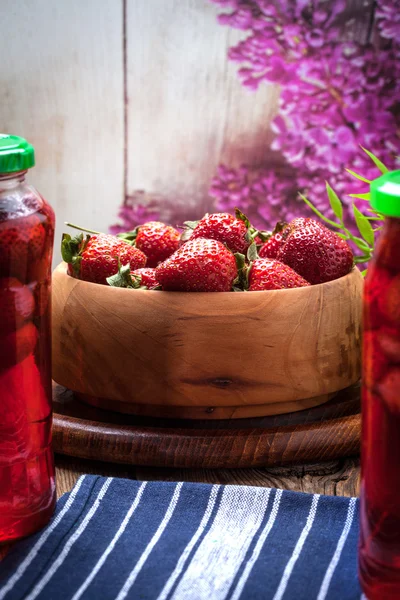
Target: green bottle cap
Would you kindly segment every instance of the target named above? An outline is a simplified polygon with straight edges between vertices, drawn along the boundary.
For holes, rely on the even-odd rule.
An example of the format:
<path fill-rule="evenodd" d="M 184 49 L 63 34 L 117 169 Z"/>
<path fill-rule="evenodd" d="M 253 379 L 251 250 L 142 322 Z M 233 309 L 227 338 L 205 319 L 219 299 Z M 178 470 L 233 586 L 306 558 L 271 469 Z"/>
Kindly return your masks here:
<path fill-rule="evenodd" d="M 400 217 L 400 170 L 396 170 L 385 174 L 371 182 L 370 188 L 371 196 L 371 204 L 374 209 L 386 216 L 395 217 Z"/>
<path fill-rule="evenodd" d="M 16 136 L 4 134 L 0 134 L 0 174 L 17 172 L 26 170 L 34 166 L 35 163 L 34 150 L 33 146 L 27 142 L 24 138 Z"/>

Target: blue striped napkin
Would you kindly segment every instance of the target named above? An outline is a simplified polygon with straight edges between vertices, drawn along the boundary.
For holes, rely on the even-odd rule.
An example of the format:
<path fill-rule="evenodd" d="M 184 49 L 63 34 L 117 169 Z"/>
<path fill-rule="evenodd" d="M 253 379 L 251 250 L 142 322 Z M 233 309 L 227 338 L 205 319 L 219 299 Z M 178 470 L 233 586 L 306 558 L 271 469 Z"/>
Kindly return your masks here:
<path fill-rule="evenodd" d="M 359 600 L 361 595 L 356 572 L 356 559 L 358 528 L 358 500 L 305 494 L 266 488 L 185 483 L 149 482 L 86 476 L 78 481 L 73 491 L 60 499 L 55 516 L 46 529 L 16 545 L 0 566 L 0 600 L 75 600 L 130 599 L 219 600 L 232 599 Z"/>

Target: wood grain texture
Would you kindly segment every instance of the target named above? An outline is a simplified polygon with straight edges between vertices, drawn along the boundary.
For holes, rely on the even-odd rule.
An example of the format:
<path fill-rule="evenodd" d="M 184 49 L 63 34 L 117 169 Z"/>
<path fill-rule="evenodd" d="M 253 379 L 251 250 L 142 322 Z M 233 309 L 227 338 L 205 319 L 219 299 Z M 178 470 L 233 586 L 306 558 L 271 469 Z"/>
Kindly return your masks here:
<path fill-rule="evenodd" d="M 359 387 L 350 388 L 323 406 L 290 414 L 251 419 L 220 421 L 195 421 L 147 418 L 108 412 L 85 405 L 75 399 L 73 393 L 60 386 L 54 385 L 54 410 L 53 435 L 55 452 L 88 459 L 95 459 L 117 463 L 155 467 L 194 468 L 240 468 L 274 466 L 281 464 L 326 460 L 355 454 L 359 452 L 360 424 Z"/>
<path fill-rule="evenodd" d="M 108 406 L 121 411 L 121 402 L 126 404 L 125 412 L 134 412 L 134 405 L 145 405 L 147 414 L 154 406 L 153 415 L 160 416 L 159 406 L 183 407 L 181 416 L 227 418 L 255 416 L 259 405 L 259 415 L 268 414 L 268 404 L 272 414 L 298 410 L 327 399 L 326 395 L 345 388 L 359 380 L 360 372 L 360 345 L 362 276 L 356 268 L 346 277 L 321 285 L 287 290 L 245 293 L 195 293 L 135 291 L 98 285 L 77 280 L 67 275 L 65 264 L 61 264 L 53 274 L 53 379 L 78 393 L 117 402 Z M 204 407 L 204 416 L 200 411 L 190 413 L 190 407 Z M 224 407 L 225 411 L 215 410 Z"/>
<path fill-rule="evenodd" d="M 56 211 L 55 256 L 59 263 L 59 243 L 65 220 L 105 231 L 114 219 L 117 206 L 123 202 L 123 74 L 122 47 L 122 4 L 113 0 L 69 0 L 65 2 L 53 2 L 49 0 L 2 0 L 0 4 L 0 54 L 2 61 L 0 80 L 0 131 L 24 136 L 35 146 L 37 167 L 29 174 L 29 179 L 40 191 Z"/>
<path fill-rule="evenodd" d="M 270 122 L 277 112 L 279 89 L 277 85 L 261 86 L 257 93 L 250 93 L 241 86 L 236 74 L 237 66 L 227 60 L 227 50 L 246 34 L 218 24 L 217 16 L 221 9 L 207 0 L 142 0 L 127 0 L 127 73 L 129 106 L 128 117 L 128 194 L 141 189 L 160 195 L 172 205 L 174 214 L 189 218 L 202 214 L 212 206 L 208 193 L 209 184 L 219 162 L 237 165 L 246 162 L 255 165 L 266 162 L 271 154 L 268 150 L 272 137 Z"/>
<path fill-rule="evenodd" d="M 119 477 L 149 481 L 185 481 L 205 483 L 218 483 L 226 485 L 243 485 L 263 487 L 275 487 L 289 490 L 330 495 L 354 497 L 359 495 L 360 467 L 359 457 L 353 457 L 317 463 L 254 469 L 185 469 L 159 468 L 124 466 L 57 455 L 56 460 L 57 492 L 59 496 L 70 490 L 81 475 L 89 473 L 106 476 Z"/>

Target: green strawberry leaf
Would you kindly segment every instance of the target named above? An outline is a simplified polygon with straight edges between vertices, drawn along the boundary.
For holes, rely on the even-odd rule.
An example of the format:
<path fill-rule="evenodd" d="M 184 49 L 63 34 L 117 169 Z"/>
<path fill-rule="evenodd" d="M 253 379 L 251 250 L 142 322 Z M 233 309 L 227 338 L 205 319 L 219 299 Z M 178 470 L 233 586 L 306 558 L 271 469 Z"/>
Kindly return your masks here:
<path fill-rule="evenodd" d="M 353 171 L 349 169 L 345 169 L 347 172 L 357 179 L 366 183 L 369 184 L 371 183 L 371 181 L 367 179 Z"/>
<path fill-rule="evenodd" d="M 125 241 L 133 246 L 135 245 L 136 239 L 139 229 L 140 225 L 133 230 L 128 232 L 125 232 L 119 233 L 115 236 L 117 237 L 124 240 Z"/>
<path fill-rule="evenodd" d="M 342 239 L 347 241 L 349 238 L 349 236 L 345 234 L 341 233 L 337 233 L 338 236 Z"/>
<path fill-rule="evenodd" d="M 234 292 L 242 292 L 245 291 L 241 288 L 235 285 L 233 285 L 232 290 Z"/>
<path fill-rule="evenodd" d="M 270 238 L 273 234 L 273 232 L 269 231 L 264 231 L 258 230 L 257 235 L 261 240 L 263 244 L 264 243 L 270 239 Z"/>
<path fill-rule="evenodd" d="M 200 222 L 198 221 L 186 221 L 184 222 L 184 226 L 187 230 L 188 229 L 194 230 L 197 225 Z"/>
<path fill-rule="evenodd" d="M 365 277 L 366 277 L 367 273 L 367 269 L 364 269 L 361 273 L 362 276 Z"/>
<path fill-rule="evenodd" d="M 277 233 L 281 233 L 288 225 L 288 223 L 284 221 L 281 221 L 277 222 L 272 232 L 272 235 L 274 235 Z"/>
<path fill-rule="evenodd" d="M 247 229 L 251 229 L 251 227 L 252 227 L 250 222 L 246 215 L 239 209 L 237 208 L 235 208 L 235 217 L 240 220 L 243 221 L 247 228 Z"/>
<path fill-rule="evenodd" d="M 374 232 L 372 227 L 369 221 L 366 216 L 362 214 L 360 210 L 353 203 L 353 211 L 357 226 L 358 230 L 359 230 L 362 237 L 367 243 L 369 246 L 374 247 Z"/>
<path fill-rule="evenodd" d="M 370 193 L 368 192 L 369 193 L 359 194 L 349 194 L 349 197 L 356 198 L 367 201 L 371 200 L 370 199 Z"/>
<path fill-rule="evenodd" d="M 338 219 L 342 222 L 343 220 L 343 207 L 341 202 L 335 191 L 332 189 L 328 182 L 326 182 L 326 187 L 331 208 L 332 208 L 333 212 Z"/>
<path fill-rule="evenodd" d="M 249 262 L 252 262 L 258 259 L 259 258 L 257 250 L 257 246 L 255 242 L 252 242 L 249 247 L 247 251 L 247 258 Z"/>
<path fill-rule="evenodd" d="M 368 155 L 375 165 L 380 171 L 383 174 L 387 173 L 389 170 L 374 154 L 366 149 L 362 146 L 360 146 L 364 152 Z"/>
<path fill-rule="evenodd" d="M 135 286 L 130 273 L 130 263 L 122 266 L 118 258 L 118 272 L 114 275 L 107 278 L 106 280 L 108 284 L 113 287 L 126 288 L 133 288 L 137 289 L 137 282 Z"/>
<path fill-rule="evenodd" d="M 72 265 L 74 272 L 77 276 L 79 274 L 81 261 L 82 260 L 81 255 L 85 248 L 91 236 L 86 234 L 85 238 L 82 233 L 75 235 L 77 236 L 72 237 L 68 234 L 64 233 L 62 237 L 61 248 L 61 252 L 63 260 L 68 263 Z"/>
<path fill-rule="evenodd" d="M 240 271 L 244 268 L 246 263 L 246 256 L 240 253 L 235 253 L 234 256 L 236 260 L 236 264 L 238 271 Z"/>

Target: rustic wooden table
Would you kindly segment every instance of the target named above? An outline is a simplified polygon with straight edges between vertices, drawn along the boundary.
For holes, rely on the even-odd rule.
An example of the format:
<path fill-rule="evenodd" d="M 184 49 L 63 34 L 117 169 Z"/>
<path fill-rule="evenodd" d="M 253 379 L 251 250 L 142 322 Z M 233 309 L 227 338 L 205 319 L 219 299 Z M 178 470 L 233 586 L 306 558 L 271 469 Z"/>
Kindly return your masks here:
<path fill-rule="evenodd" d="M 321 463 L 303 464 L 281 467 L 245 469 L 184 469 L 137 467 L 104 463 L 58 455 L 56 456 L 57 490 L 59 496 L 71 489 L 80 475 L 88 473 L 141 480 L 187 481 L 228 484 L 251 485 L 265 487 L 277 487 L 282 489 L 330 495 L 347 496 L 359 496 L 359 480 L 360 470 L 358 457 L 353 457 Z"/>
<path fill-rule="evenodd" d="M 141 480 L 176 481 L 182 481 L 275 487 L 289 490 L 340 496 L 359 496 L 359 482 L 360 468 L 359 457 L 351 457 L 327 462 L 268 468 L 240 469 L 183 469 L 138 467 L 91 461 L 56 454 L 56 465 L 57 493 L 58 497 L 71 490 L 78 478 L 83 474 L 93 474 Z M 0 560 L 6 555 L 10 548 L 9 544 L 0 546 Z"/>

